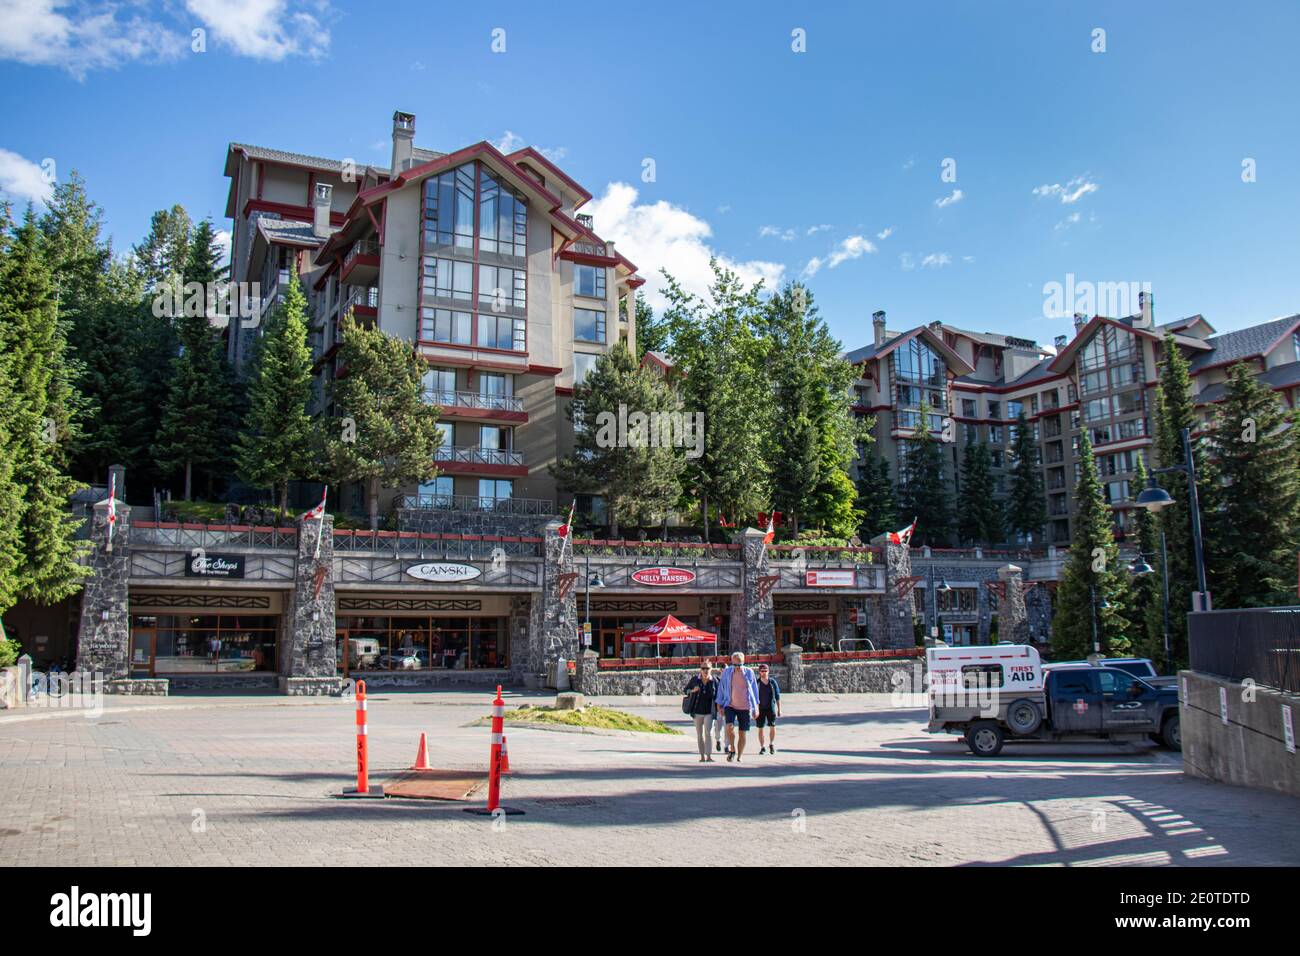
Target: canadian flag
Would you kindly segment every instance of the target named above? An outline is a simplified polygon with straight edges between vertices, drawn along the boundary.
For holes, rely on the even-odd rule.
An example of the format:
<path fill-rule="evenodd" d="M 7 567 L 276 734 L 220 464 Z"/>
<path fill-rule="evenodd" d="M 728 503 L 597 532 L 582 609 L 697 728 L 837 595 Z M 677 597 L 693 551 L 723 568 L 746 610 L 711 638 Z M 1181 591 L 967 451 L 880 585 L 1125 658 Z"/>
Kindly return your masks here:
<path fill-rule="evenodd" d="M 110 542 L 113 536 L 117 519 L 117 513 L 115 495 L 115 473 L 110 476 L 110 482 L 107 512 L 107 520 L 108 538 Z"/>
<path fill-rule="evenodd" d="M 916 518 L 914 517 L 913 522 L 899 532 L 892 532 L 888 534 L 889 542 L 893 544 L 904 545 L 909 543 L 916 525 Z"/>
<path fill-rule="evenodd" d="M 768 517 L 768 522 L 763 541 L 764 545 L 769 545 L 773 542 L 775 533 L 774 528 L 774 514 L 770 514 Z"/>
<path fill-rule="evenodd" d="M 304 520 L 319 519 L 324 515 L 326 506 L 326 501 L 328 493 L 327 485 L 323 492 L 322 498 L 319 504 L 302 516 Z"/>
<path fill-rule="evenodd" d="M 557 534 L 563 538 L 567 538 L 571 532 L 576 503 L 571 503 L 571 508 L 566 522 L 558 529 Z"/>

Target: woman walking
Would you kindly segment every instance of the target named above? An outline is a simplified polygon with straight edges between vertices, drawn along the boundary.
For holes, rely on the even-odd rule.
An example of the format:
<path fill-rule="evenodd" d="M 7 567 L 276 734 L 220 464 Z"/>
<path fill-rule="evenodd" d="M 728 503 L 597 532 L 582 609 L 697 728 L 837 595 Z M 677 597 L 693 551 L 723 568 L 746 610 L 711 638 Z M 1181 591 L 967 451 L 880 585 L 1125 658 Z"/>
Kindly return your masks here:
<path fill-rule="evenodd" d="M 712 762 L 713 758 L 710 749 L 712 724 L 715 716 L 716 707 L 715 703 L 718 686 L 717 680 L 713 677 L 711 663 L 705 662 L 700 665 L 699 673 L 691 678 L 683 692 L 690 697 L 690 712 L 693 718 L 697 737 L 697 744 L 700 755 L 700 762 Z"/>

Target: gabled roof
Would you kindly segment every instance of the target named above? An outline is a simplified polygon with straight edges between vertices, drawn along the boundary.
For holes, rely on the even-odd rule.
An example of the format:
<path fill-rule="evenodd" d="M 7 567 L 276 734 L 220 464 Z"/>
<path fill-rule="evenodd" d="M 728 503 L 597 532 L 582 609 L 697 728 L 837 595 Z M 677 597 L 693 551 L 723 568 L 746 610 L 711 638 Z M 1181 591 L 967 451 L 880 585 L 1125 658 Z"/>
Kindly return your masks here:
<path fill-rule="evenodd" d="M 1058 372 L 1065 371 L 1073 362 L 1075 354 L 1081 346 L 1089 340 L 1101 326 L 1109 324 L 1146 338 L 1157 341 L 1162 341 L 1165 333 L 1159 328 L 1140 327 L 1133 324 L 1134 316 L 1123 318 L 1115 318 L 1097 315 L 1092 317 L 1075 335 L 1051 362 L 1051 369 Z M 1196 338 L 1174 334 L 1175 341 L 1179 344 L 1195 350 L 1204 350 L 1208 348 L 1204 341 Z"/>
<path fill-rule="evenodd" d="M 290 220 L 276 219 L 263 215 L 258 218 L 257 227 L 268 242 L 317 247 L 327 240 L 323 237 L 316 235 L 313 223 Z"/>
<path fill-rule="evenodd" d="M 957 375 L 968 375 L 975 370 L 963 357 L 944 342 L 941 335 L 936 334 L 930 326 L 920 326 L 887 339 L 886 343 L 877 350 L 875 344 L 846 353 L 846 359 L 853 364 L 875 359 L 883 359 L 898 347 L 918 337 L 922 338 L 943 357 L 950 371 Z"/>
<path fill-rule="evenodd" d="M 1300 385 L 1300 360 L 1273 367 L 1257 377 L 1257 381 L 1275 390 Z M 1194 403 L 1198 406 L 1212 404 L 1223 399 L 1227 392 L 1227 382 L 1218 382 L 1204 388 L 1195 396 Z"/>
<path fill-rule="evenodd" d="M 1300 325 L 1300 314 L 1272 320 L 1261 324 L 1212 336 L 1206 340 L 1212 351 L 1197 356 L 1189 365 L 1192 373 L 1250 358 L 1262 357 L 1272 351 L 1286 336 Z"/>

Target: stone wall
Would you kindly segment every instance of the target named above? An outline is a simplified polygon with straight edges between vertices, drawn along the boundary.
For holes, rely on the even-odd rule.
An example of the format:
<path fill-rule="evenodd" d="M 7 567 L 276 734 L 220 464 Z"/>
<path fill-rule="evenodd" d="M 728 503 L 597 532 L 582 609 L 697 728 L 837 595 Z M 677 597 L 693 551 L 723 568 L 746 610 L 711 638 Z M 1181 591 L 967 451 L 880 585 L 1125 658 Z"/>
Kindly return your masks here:
<path fill-rule="evenodd" d="M 129 624 L 128 599 L 130 564 L 130 507 L 120 502 L 116 505 L 117 519 L 112 544 L 108 543 L 108 505 L 106 500 L 93 505 L 89 538 L 92 546 L 86 562 L 90 572 L 83 587 L 78 643 L 77 670 L 110 681 L 129 678 Z"/>
<path fill-rule="evenodd" d="M 1190 776 L 1278 792 L 1300 798 L 1300 757 L 1287 749 L 1284 708 L 1290 708 L 1292 740 L 1300 729 L 1300 695 L 1247 685 L 1191 671 L 1180 672 L 1183 771 Z"/>
<path fill-rule="evenodd" d="M 279 686 L 282 693 L 290 695 L 317 696 L 340 692 L 342 680 L 338 677 L 335 632 L 335 583 L 333 579 L 333 517 L 325 513 L 319 519 L 298 518 L 297 555 L 294 584 L 286 616 Z"/>
<path fill-rule="evenodd" d="M 388 688 L 434 688 L 459 685 L 493 687 L 512 683 L 513 672 L 506 670 L 485 669 L 481 670 L 433 669 L 420 671 L 399 671 L 352 674 L 353 679 L 365 682 L 368 693 L 374 690 Z"/>

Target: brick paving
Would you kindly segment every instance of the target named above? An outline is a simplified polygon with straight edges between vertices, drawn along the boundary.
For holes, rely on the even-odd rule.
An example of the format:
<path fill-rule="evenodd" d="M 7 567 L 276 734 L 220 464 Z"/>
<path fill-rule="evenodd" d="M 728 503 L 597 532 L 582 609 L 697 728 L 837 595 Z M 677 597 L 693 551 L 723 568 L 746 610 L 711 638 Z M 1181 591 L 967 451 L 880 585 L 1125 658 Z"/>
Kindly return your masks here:
<path fill-rule="evenodd" d="M 1300 815 L 1292 798 L 1185 778 L 1177 757 L 1149 747 L 1010 745 L 996 760 L 976 761 L 954 739 L 921 733 L 925 712 L 864 695 L 789 695 L 775 755 L 759 755 L 754 740 L 743 764 L 700 764 L 677 698 L 608 698 L 600 702 L 667 721 L 689 736 L 568 733 L 517 728 L 509 732 L 513 776 L 505 784 L 505 802 L 527 812 L 498 823 L 461 812 L 462 805 L 421 801 L 344 801 L 332 796 L 354 782 L 353 702 L 333 699 L 181 697 L 152 701 L 113 698 L 99 718 L 37 709 L 0 714 L 0 865 L 678 864 L 750 854 L 789 864 L 1300 865 Z M 370 701 L 372 783 L 410 765 L 421 729 L 429 733 L 432 764 L 453 769 L 485 767 L 489 731 L 470 722 L 487 714 L 488 697 L 480 692 L 378 693 Z M 544 697 L 513 693 L 509 705 Z"/>

